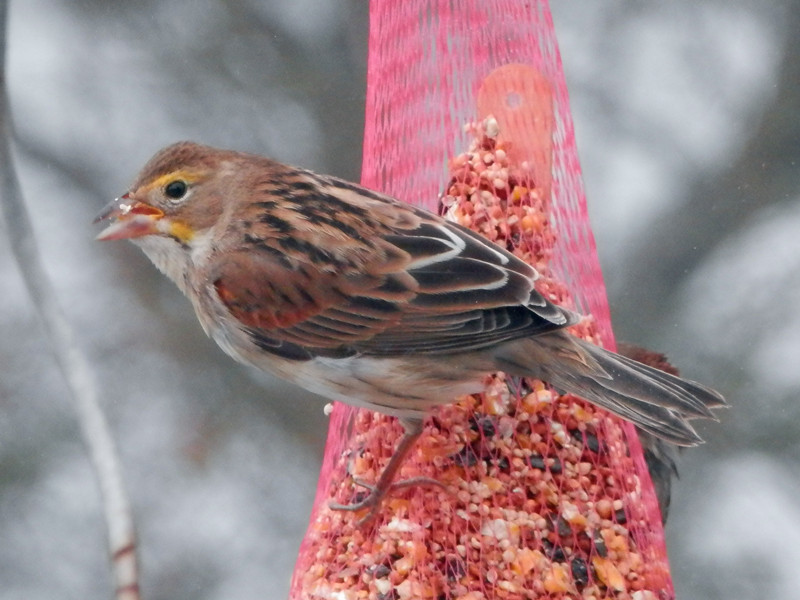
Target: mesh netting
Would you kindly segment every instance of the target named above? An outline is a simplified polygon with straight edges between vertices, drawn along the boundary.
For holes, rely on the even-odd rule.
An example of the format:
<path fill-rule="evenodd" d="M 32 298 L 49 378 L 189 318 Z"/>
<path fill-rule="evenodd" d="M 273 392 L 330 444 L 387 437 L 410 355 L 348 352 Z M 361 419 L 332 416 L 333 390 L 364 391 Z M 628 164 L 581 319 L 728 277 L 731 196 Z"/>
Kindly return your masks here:
<path fill-rule="evenodd" d="M 341 406 L 335 408 L 312 520 L 300 553 L 292 588 L 292 598 L 460 599 L 519 598 L 631 598 L 638 600 L 673 598 L 657 504 L 634 428 L 571 395 L 560 395 L 543 382 L 487 375 L 485 392 L 433 410 L 422 435 L 400 472 L 399 478 L 431 477 L 445 486 L 415 486 L 391 491 L 373 522 L 359 526 L 359 513 L 330 510 L 329 500 L 348 503 L 364 491 L 354 480 L 375 481 L 391 456 L 403 428 L 391 417 Z M 573 333 L 609 348 L 613 343 L 603 285 L 587 217 L 567 95 L 547 2 L 490 1 L 474 2 L 372 0 L 371 10 L 363 184 L 446 216 L 481 233 L 534 265 L 543 275 L 536 288 L 557 303 L 590 315 L 573 328 Z"/>

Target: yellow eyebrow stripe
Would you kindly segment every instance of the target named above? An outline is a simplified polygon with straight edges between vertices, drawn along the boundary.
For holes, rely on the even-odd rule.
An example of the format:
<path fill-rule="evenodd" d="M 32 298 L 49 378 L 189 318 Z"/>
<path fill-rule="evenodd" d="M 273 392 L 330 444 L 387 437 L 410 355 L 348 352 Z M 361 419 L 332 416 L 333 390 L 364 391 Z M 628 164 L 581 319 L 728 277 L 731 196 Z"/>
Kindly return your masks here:
<path fill-rule="evenodd" d="M 160 188 L 175 180 L 182 180 L 189 184 L 195 183 L 203 178 L 198 173 L 186 170 L 180 169 L 166 174 L 159 177 L 154 180 L 145 187 L 146 190 L 150 190 Z"/>

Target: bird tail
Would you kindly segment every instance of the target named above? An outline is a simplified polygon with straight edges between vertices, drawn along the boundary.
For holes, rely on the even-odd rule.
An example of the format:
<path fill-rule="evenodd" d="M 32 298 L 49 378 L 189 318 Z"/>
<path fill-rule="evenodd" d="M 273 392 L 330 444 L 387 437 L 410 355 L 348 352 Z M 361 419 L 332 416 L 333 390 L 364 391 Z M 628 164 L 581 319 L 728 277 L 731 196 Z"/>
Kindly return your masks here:
<path fill-rule="evenodd" d="M 573 393 L 631 422 L 653 435 L 680 446 L 695 446 L 703 441 L 688 421 L 697 418 L 717 419 L 710 409 L 727 406 L 719 393 L 701 384 L 677 377 L 577 338 L 562 330 L 549 333 L 516 341 L 498 348 L 495 354 L 497 368 L 513 375 L 538 378 L 565 392 Z"/>

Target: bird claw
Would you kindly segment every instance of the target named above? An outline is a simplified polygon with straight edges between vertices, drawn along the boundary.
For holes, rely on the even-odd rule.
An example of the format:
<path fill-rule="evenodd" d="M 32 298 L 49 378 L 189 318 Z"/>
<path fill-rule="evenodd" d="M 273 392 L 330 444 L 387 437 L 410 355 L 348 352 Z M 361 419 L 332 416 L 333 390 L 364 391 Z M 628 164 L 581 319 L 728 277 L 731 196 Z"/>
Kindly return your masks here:
<path fill-rule="evenodd" d="M 366 509 L 369 509 L 366 515 L 357 522 L 357 526 L 362 526 L 373 520 L 377 515 L 381 504 L 385 496 L 392 490 L 410 487 L 431 485 L 446 489 L 445 485 L 439 481 L 430 477 L 418 476 L 395 482 L 384 489 L 380 489 L 379 486 L 373 485 L 358 479 L 353 480 L 355 485 L 369 490 L 369 493 L 362 499 L 352 503 L 346 504 L 334 502 L 329 502 L 329 508 L 332 510 L 355 512 Z"/>
<path fill-rule="evenodd" d="M 386 493 L 379 492 L 378 487 L 358 479 L 353 480 L 355 485 L 369 490 L 369 493 L 361 500 L 348 504 L 333 502 L 329 502 L 329 508 L 333 510 L 355 512 L 376 505 Z"/>

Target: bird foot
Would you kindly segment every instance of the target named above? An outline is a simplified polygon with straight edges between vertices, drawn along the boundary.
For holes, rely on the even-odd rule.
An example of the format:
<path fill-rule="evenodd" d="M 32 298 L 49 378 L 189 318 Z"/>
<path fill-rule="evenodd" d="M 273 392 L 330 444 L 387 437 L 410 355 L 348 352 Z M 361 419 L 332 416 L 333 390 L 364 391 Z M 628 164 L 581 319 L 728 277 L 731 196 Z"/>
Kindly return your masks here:
<path fill-rule="evenodd" d="M 421 476 L 419 477 L 414 477 L 399 481 L 393 483 L 383 489 L 379 486 L 368 483 L 358 479 L 354 479 L 355 485 L 362 487 L 369 491 L 367 495 L 361 499 L 353 503 L 345 504 L 334 502 L 329 502 L 329 508 L 333 510 L 354 512 L 368 509 L 366 515 L 357 521 L 357 526 L 362 526 L 370 522 L 377 516 L 381 504 L 386 495 L 391 491 L 408 487 L 423 486 L 436 486 L 446 490 L 446 485 L 435 479 Z"/>

